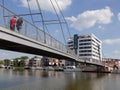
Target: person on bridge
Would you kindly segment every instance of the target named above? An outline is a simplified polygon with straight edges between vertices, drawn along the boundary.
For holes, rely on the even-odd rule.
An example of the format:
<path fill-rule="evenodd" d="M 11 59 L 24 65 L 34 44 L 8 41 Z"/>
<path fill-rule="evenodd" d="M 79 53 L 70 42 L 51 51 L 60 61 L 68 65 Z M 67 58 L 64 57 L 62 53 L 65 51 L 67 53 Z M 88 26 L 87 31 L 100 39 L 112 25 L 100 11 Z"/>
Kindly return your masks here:
<path fill-rule="evenodd" d="M 10 20 L 10 28 L 12 31 L 16 31 L 15 30 L 16 18 L 16 16 L 15 16 L 11 19 Z"/>
<path fill-rule="evenodd" d="M 20 33 L 22 26 L 23 22 L 23 18 L 22 17 L 18 17 L 20 18 L 17 20 L 16 26 L 19 33 Z"/>

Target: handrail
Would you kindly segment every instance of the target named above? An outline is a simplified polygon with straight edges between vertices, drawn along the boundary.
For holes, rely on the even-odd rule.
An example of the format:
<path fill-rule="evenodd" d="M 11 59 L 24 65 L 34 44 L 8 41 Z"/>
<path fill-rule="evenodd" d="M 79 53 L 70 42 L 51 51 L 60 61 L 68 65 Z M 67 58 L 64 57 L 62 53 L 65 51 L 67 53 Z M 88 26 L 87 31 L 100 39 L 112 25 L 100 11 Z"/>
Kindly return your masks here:
<path fill-rule="evenodd" d="M 24 25 L 23 23 L 22 29 L 20 34 L 22 34 L 26 36 L 36 40 L 48 45 L 49 45 L 54 48 L 61 51 L 69 54 L 74 56 L 75 55 L 74 52 L 73 52 L 69 49 L 68 48 L 68 47 L 59 41 L 54 38 L 49 34 L 46 32 L 45 32 L 36 26 L 35 26 L 29 22 L 27 20 L 23 19 L 24 21 Z M 9 26 L 9 22 L 12 17 L 12 16 L 16 15 L 17 17 L 17 14 L 16 14 L 5 7 L 1 4 L 0 5 L 0 13 L 4 13 L 2 14 L 0 14 L 0 18 L 1 22 L 0 25 L 8 29 L 10 29 Z M 44 38 L 44 32 L 46 37 L 47 38 Z M 44 41 L 45 39 L 46 42 L 46 44 Z M 15 30 L 16 32 L 18 31 L 16 30 Z"/>

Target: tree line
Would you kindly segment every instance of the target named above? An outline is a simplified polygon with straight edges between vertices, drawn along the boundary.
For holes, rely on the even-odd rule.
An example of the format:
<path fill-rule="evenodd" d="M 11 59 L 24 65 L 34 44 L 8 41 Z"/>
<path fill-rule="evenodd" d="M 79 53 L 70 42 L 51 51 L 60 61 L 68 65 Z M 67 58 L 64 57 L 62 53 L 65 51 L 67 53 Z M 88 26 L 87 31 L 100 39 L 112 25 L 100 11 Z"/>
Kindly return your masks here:
<path fill-rule="evenodd" d="M 15 67 L 24 67 L 25 65 L 24 61 L 30 57 L 27 56 L 20 56 L 22 57 L 15 58 L 13 59 L 12 66 Z M 9 66 L 11 62 L 9 59 L 3 59 L 5 60 L 0 60 L 0 64 L 7 66 Z"/>

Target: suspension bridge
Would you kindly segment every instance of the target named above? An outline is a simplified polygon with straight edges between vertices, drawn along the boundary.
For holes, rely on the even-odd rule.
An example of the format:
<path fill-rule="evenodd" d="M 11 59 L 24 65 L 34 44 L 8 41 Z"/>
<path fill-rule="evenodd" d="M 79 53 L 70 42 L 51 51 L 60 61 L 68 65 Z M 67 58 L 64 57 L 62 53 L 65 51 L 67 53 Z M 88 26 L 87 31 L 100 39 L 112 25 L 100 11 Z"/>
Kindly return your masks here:
<path fill-rule="evenodd" d="M 107 67 L 107 66 L 103 64 L 100 60 L 92 61 L 94 60 L 86 61 L 82 60 L 78 57 L 77 56 L 74 52 L 67 47 L 65 37 L 63 30 L 62 24 L 65 24 L 67 28 L 69 34 L 70 36 L 70 34 L 66 20 L 65 20 L 63 15 L 61 11 L 60 11 L 63 18 L 63 19 L 61 22 L 59 15 L 58 15 L 56 10 L 51 0 L 50 0 L 57 17 L 57 20 L 44 20 L 44 18 L 38 0 L 36 0 L 36 1 L 38 8 L 39 12 L 35 13 L 33 13 L 30 7 L 29 0 L 26 0 L 28 4 L 29 14 L 16 14 L 11 11 L 5 7 L 5 5 L 4 0 L 2 1 L 4 2 L 0 3 L 0 23 L 0 49 L 9 50 L 11 51 L 22 52 L 26 53 L 39 55 L 51 57 L 60 59 L 71 60 L 84 63 L 84 62 L 87 63 L 100 66 Z M 24 24 L 23 24 L 21 33 L 19 33 L 16 31 L 14 31 L 10 30 L 9 23 L 10 20 L 15 14 L 17 17 L 22 16 L 30 16 L 31 18 L 31 22 L 24 20 Z M 65 44 L 60 42 L 51 35 L 50 34 L 48 30 L 46 29 L 49 29 L 45 26 L 49 24 L 59 24 L 63 36 L 62 36 L 65 42 Z M 40 15 L 41 19 L 40 21 L 35 21 L 34 19 L 34 15 Z M 38 22 L 42 23 L 41 26 L 38 26 L 34 23 Z M 56 3 L 58 6 L 57 2 Z M 58 7 L 60 10 L 59 6 Z M 47 30 L 48 32 L 46 32 Z M 40 28 L 41 27 L 43 28 Z"/>

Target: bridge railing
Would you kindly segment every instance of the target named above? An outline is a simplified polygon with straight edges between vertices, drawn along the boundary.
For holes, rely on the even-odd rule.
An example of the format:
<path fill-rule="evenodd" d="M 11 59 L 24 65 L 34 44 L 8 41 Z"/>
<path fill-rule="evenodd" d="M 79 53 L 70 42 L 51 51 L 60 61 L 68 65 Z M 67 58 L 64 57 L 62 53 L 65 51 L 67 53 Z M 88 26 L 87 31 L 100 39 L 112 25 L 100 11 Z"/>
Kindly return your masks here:
<path fill-rule="evenodd" d="M 25 20 L 24 20 L 20 34 L 24 35 L 40 42 L 48 45 L 56 49 L 61 50 L 61 51 L 69 54 L 74 55 L 74 52 L 70 51 L 66 46 L 67 45 L 65 45 L 54 38 L 49 34 L 40 29 L 32 24 Z M 12 12 L 8 9 L 6 8 L 1 4 L 0 5 L 0 26 L 4 27 L 10 30 L 10 26 L 9 22 L 10 24 L 10 20 L 14 15 L 18 16 L 16 14 Z M 15 32 L 19 33 L 18 32 L 15 28 Z"/>

